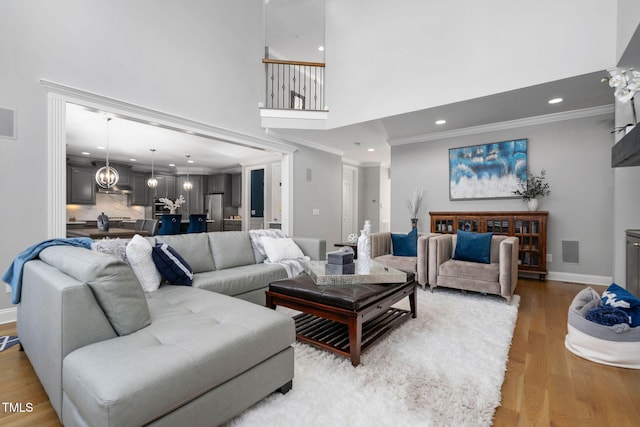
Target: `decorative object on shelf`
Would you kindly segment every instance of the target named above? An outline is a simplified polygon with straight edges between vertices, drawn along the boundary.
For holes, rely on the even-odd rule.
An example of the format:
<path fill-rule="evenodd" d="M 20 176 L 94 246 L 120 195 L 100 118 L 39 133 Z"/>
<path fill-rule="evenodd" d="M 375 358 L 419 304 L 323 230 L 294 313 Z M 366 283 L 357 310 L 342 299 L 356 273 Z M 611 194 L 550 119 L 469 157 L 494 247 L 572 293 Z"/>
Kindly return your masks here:
<path fill-rule="evenodd" d="M 549 185 L 546 181 L 546 171 L 542 168 L 540 175 L 533 175 L 527 168 L 527 178 L 525 183 L 521 183 L 518 189 L 514 190 L 513 194 L 522 198 L 526 202 L 530 211 L 535 211 L 538 207 L 538 199 L 542 197 L 550 195 L 550 189 Z"/>
<path fill-rule="evenodd" d="M 152 148 L 151 150 L 150 148 L 151 154 L 151 166 L 152 168 L 151 173 L 151 177 L 147 180 L 147 184 L 149 188 L 155 189 L 157 187 L 158 183 L 158 182 L 154 175 L 154 152 L 157 150 Z"/>
<path fill-rule="evenodd" d="M 170 214 L 176 214 L 176 210 L 183 204 L 185 203 L 185 198 L 181 195 L 174 201 L 173 201 L 167 198 L 160 198 L 159 201 L 160 202 L 164 204 L 164 209 L 168 209 L 170 212 Z"/>
<path fill-rule="evenodd" d="M 418 218 L 421 205 L 423 198 L 423 194 L 424 190 L 418 191 L 416 188 L 413 192 L 411 197 L 406 200 L 407 207 L 409 211 L 411 220 L 412 228 L 417 228 Z"/>
<path fill-rule="evenodd" d="M 637 123 L 637 118 L 634 95 L 640 90 L 640 72 L 631 68 L 627 70 L 625 69 L 612 68 L 612 69 L 607 70 L 611 76 L 602 78 L 601 82 L 607 82 L 611 88 L 615 88 L 614 95 L 616 99 L 622 103 L 626 103 L 631 100 L 631 104 L 633 123 L 627 124 L 614 129 L 614 132 L 626 131 L 628 133 Z"/>
<path fill-rule="evenodd" d="M 371 267 L 371 240 L 370 235 L 365 227 L 361 230 L 361 234 L 358 239 L 357 247 L 358 257 L 357 270 L 358 274 L 369 274 Z"/>
<path fill-rule="evenodd" d="M 97 227 L 99 231 L 108 232 L 110 224 L 109 223 L 109 217 L 102 212 L 97 218 Z"/>
<path fill-rule="evenodd" d="M 352 233 L 348 235 L 347 240 L 348 242 L 353 244 L 357 243 L 358 239 L 358 235 L 354 233 Z"/>
<path fill-rule="evenodd" d="M 116 185 L 119 179 L 119 175 L 118 171 L 114 168 L 110 166 L 109 161 L 109 124 L 112 119 L 109 117 L 107 117 L 106 124 L 106 161 L 105 166 L 99 169 L 96 173 L 95 177 L 97 184 L 101 187 L 106 189 L 110 189 Z"/>
<path fill-rule="evenodd" d="M 189 191 L 192 190 L 193 186 L 193 183 L 190 181 L 189 176 L 189 169 L 187 165 L 187 177 L 186 181 L 183 182 L 183 188 L 185 191 Z M 190 159 L 191 156 L 190 155 L 186 155 L 187 161 L 187 163 L 192 163 L 192 161 Z"/>
<path fill-rule="evenodd" d="M 502 198 L 512 198 L 512 192 L 518 184 L 526 179 L 527 157 L 527 139 L 520 139 L 507 141 L 457 148 L 449 149 L 449 192 L 450 200 L 460 200 Z"/>

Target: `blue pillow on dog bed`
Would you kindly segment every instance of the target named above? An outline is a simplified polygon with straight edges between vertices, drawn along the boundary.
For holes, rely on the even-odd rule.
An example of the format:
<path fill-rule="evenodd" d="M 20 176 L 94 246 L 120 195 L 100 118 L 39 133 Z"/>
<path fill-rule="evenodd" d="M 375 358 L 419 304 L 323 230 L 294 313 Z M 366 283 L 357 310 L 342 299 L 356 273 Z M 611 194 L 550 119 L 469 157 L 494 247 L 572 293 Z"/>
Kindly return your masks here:
<path fill-rule="evenodd" d="M 602 299 L 602 304 L 605 305 L 618 308 L 622 310 L 631 318 L 630 323 L 631 327 L 635 327 L 640 326 L 640 299 L 635 296 L 625 289 L 614 283 L 612 283 L 603 294 Z"/>

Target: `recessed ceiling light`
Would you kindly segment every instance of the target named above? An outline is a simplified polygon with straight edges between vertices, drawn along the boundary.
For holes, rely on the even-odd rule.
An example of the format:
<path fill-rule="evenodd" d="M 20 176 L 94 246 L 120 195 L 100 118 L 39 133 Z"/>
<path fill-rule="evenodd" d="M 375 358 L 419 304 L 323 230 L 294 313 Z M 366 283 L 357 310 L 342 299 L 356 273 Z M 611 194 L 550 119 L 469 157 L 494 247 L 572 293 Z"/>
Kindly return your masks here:
<path fill-rule="evenodd" d="M 189 163 L 191 164 L 194 163 L 194 160 L 189 159 L 188 162 Z"/>
<path fill-rule="evenodd" d="M 134 158 L 130 158 L 129 161 L 135 162 L 138 161 Z"/>
<path fill-rule="evenodd" d="M 171 167 L 175 167 L 175 164 L 171 163 L 168 165 Z"/>
<path fill-rule="evenodd" d="M 88 152 L 82 152 L 83 155 L 87 155 L 87 156 L 91 154 Z"/>
<path fill-rule="evenodd" d="M 563 98 L 553 98 L 548 101 L 549 104 L 554 104 L 561 103 L 563 100 Z"/>
<path fill-rule="evenodd" d="M 440 125 L 447 123 L 446 122 L 446 120 L 442 119 L 438 120 L 435 123 L 435 124 Z"/>
<path fill-rule="evenodd" d="M 324 46 L 319 46 L 318 49 L 320 51 L 324 51 L 325 50 Z"/>
<path fill-rule="evenodd" d="M 370 148 L 366 151 L 370 152 L 374 152 L 375 150 L 375 148 Z"/>
<path fill-rule="evenodd" d="M 104 150 L 106 148 L 102 146 L 97 146 L 96 148 L 100 150 Z"/>

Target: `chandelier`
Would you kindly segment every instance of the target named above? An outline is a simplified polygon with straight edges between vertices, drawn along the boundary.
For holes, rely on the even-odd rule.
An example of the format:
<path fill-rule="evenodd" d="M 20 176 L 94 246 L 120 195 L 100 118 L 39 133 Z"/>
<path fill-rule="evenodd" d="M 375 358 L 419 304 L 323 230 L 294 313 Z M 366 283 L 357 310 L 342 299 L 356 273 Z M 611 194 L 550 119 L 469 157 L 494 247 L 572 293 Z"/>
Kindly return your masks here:
<path fill-rule="evenodd" d="M 187 177 L 186 181 L 183 182 L 183 188 L 185 191 L 189 191 L 192 190 L 193 186 L 193 183 L 190 181 L 189 176 L 189 169 L 187 165 Z M 187 160 L 187 164 L 188 163 L 192 162 L 189 160 L 191 156 L 190 155 L 186 155 Z"/>
<path fill-rule="evenodd" d="M 154 158 L 153 154 L 157 150 L 152 148 L 151 150 L 150 148 L 151 154 L 151 161 L 152 171 L 151 177 L 147 180 L 147 184 L 149 188 L 155 189 L 157 187 L 158 183 L 158 182 L 154 175 Z"/>
<path fill-rule="evenodd" d="M 119 175 L 118 171 L 114 168 L 110 166 L 109 161 L 109 125 L 111 118 L 107 116 L 106 127 L 106 161 L 105 166 L 101 168 L 96 172 L 95 179 L 99 186 L 108 190 L 114 187 L 117 183 L 119 179 Z"/>

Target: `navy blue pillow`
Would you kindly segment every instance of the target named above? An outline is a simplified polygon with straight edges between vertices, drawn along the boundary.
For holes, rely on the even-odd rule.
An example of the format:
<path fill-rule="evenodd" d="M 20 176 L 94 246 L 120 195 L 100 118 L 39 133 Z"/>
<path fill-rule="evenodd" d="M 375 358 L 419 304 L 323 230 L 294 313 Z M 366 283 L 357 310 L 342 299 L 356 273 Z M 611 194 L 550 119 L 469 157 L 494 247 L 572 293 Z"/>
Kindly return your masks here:
<path fill-rule="evenodd" d="M 417 256 L 417 249 L 418 233 L 415 227 L 412 231 L 407 234 L 397 234 L 391 233 L 393 256 L 406 256 L 413 257 Z"/>
<path fill-rule="evenodd" d="M 184 285 L 189 286 L 192 284 L 193 274 L 193 270 L 185 260 L 179 255 L 177 251 L 165 243 L 154 245 L 152 252 L 152 258 L 161 276 L 170 283 L 176 285 Z"/>
<path fill-rule="evenodd" d="M 458 260 L 476 262 L 489 264 L 490 262 L 491 244 L 493 233 L 483 233 L 467 232 L 462 230 L 458 230 L 456 247 L 453 259 Z"/>
<path fill-rule="evenodd" d="M 631 327 L 635 327 L 640 326 L 640 299 L 627 290 L 614 283 L 613 283 L 604 291 L 602 298 L 602 304 L 618 308 L 626 312 L 631 319 L 630 323 Z"/>

